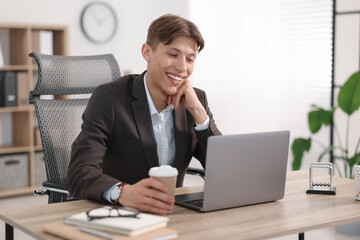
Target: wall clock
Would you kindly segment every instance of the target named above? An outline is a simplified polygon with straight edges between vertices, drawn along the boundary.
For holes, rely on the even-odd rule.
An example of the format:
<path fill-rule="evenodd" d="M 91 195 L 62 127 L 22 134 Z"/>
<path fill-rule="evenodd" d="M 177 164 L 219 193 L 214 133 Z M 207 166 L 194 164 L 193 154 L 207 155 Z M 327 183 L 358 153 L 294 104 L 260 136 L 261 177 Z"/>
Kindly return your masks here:
<path fill-rule="evenodd" d="M 117 18 L 116 12 L 114 10 L 111 6 L 104 2 L 92 2 L 85 6 L 81 14 L 80 22 L 82 30 L 87 39 L 94 43 L 105 43 L 111 40 L 115 35 L 118 27 Z"/>

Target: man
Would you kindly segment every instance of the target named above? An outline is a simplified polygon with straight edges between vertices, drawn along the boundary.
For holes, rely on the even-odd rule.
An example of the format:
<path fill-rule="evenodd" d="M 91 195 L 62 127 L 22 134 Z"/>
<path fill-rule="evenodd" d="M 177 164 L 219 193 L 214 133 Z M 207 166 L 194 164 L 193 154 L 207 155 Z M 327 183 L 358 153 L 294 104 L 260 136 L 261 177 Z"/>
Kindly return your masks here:
<path fill-rule="evenodd" d="M 209 136 L 221 134 L 216 126 L 208 106 L 205 91 L 193 88 L 188 78 L 192 74 L 197 52 L 201 51 L 204 46 L 204 41 L 198 29 L 192 22 L 174 15 L 165 15 L 152 22 L 149 28 L 147 40 L 142 47 L 142 54 L 147 63 L 147 71 L 140 75 L 129 75 L 107 84 L 98 87 L 94 92 L 83 115 L 83 121 L 82 130 L 72 146 L 72 156 L 69 166 L 67 182 L 67 188 L 74 197 L 82 199 L 91 199 L 99 201 L 107 201 L 138 208 L 144 211 L 159 214 L 166 214 L 173 209 L 174 199 L 167 195 L 167 189 L 165 185 L 148 177 L 148 172 L 151 167 L 162 165 L 171 165 L 177 168 L 179 173 L 176 186 L 182 186 L 185 173 L 191 159 L 194 155 L 205 167 L 206 144 Z"/>

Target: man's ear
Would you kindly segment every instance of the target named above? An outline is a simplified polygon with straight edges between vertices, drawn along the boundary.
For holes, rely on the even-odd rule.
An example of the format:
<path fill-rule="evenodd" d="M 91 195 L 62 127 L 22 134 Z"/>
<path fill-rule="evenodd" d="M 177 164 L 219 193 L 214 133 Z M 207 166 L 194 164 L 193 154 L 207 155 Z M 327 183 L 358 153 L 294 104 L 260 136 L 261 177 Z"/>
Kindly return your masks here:
<path fill-rule="evenodd" d="M 148 62 L 150 61 L 150 57 L 151 49 L 150 45 L 149 45 L 146 43 L 145 42 L 142 46 L 141 50 L 142 52 L 143 58 Z"/>

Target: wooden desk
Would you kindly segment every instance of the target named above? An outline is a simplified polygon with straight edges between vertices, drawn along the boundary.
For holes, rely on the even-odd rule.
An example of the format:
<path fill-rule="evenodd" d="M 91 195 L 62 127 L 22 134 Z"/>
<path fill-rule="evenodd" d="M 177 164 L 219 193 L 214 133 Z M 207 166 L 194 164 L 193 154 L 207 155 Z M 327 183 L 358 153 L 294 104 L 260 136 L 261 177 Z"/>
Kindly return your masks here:
<path fill-rule="evenodd" d="M 337 195 L 333 196 L 325 195 L 307 195 L 305 192 L 308 187 L 308 172 L 304 171 L 288 172 L 287 178 L 285 198 L 279 201 L 206 213 L 199 213 L 176 205 L 173 213 L 169 215 L 170 219 L 168 227 L 177 230 L 180 239 L 205 239 L 209 238 L 218 239 L 262 239 L 309 231 L 316 229 L 360 221 L 360 202 L 353 199 L 353 191 L 354 187 L 353 180 L 334 177 L 334 184 L 337 188 Z M 60 220 L 65 217 L 101 205 L 93 202 L 80 200 L 72 202 L 61 203 L 18 209 L 7 209 L 0 211 L 0 218 L 12 226 L 38 239 L 60 239 L 51 235 L 42 232 L 42 226 L 47 223 Z M 190 191 L 196 192 L 202 189 L 183 188 L 177 190 L 177 194 Z"/>

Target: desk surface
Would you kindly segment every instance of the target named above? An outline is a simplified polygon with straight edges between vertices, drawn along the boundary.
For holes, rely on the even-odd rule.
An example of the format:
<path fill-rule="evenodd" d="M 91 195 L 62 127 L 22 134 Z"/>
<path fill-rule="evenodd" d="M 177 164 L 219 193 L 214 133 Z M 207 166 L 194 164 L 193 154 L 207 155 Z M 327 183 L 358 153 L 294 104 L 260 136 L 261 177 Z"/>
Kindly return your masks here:
<path fill-rule="evenodd" d="M 353 180 L 336 177 L 333 179 L 337 192 L 335 196 L 325 195 L 309 195 L 305 193 L 308 186 L 308 172 L 304 171 L 288 172 L 286 183 L 285 198 L 279 201 L 206 213 L 199 213 L 176 205 L 173 213 L 169 215 L 170 221 L 168 227 L 177 230 L 180 239 L 203 239 L 209 237 L 216 239 L 261 239 L 286 235 L 353 222 L 360 221 L 360 201 L 354 200 L 353 193 L 354 185 Z M 51 235 L 42 232 L 42 226 L 53 221 L 59 221 L 67 216 L 101 205 L 90 201 L 81 200 L 33 207 L 0 210 L 0 218 L 14 227 L 39 239 L 60 239 Z M 185 192 L 198 192 L 202 187 L 177 189 L 177 194 Z"/>

